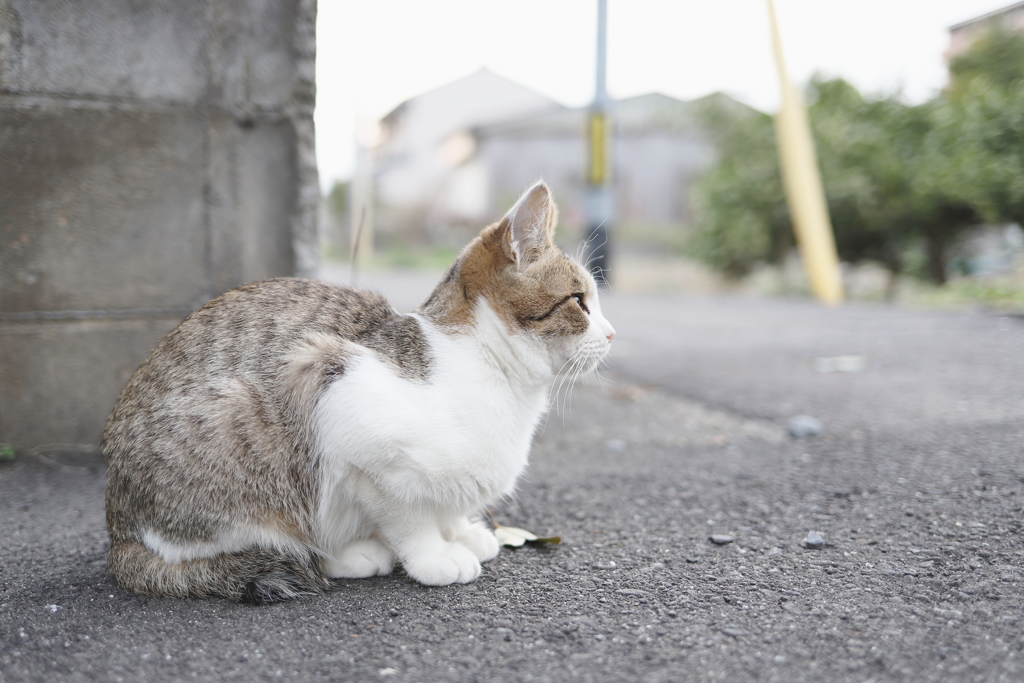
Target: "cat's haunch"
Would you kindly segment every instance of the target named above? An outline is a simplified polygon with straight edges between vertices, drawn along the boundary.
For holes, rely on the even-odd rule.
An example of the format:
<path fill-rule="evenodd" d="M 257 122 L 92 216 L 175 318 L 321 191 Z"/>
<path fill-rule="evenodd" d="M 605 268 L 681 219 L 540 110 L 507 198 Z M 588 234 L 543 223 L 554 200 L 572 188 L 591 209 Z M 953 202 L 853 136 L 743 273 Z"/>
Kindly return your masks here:
<path fill-rule="evenodd" d="M 263 603 L 324 591 L 334 578 L 360 578 L 391 573 L 397 560 L 417 582 L 434 586 L 473 581 L 499 548 L 492 531 L 474 516 L 512 491 L 527 462 L 532 436 L 547 406 L 553 379 L 564 374 L 572 378 L 595 367 L 608 352 L 614 331 L 602 314 L 594 279 L 551 241 L 557 214 L 546 184 L 531 187 L 501 221 L 484 229 L 463 251 L 428 298 L 412 315 L 400 315 L 378 294 L 295 278 L 268 279 L 229 291 L 197 310 L 162 340 L 124 388 L 107 423 L 101 447 L 109 462 L 106 508 L 110 537 L 109 568 L 122 586 L 143 595 L 214 597 Z"/>

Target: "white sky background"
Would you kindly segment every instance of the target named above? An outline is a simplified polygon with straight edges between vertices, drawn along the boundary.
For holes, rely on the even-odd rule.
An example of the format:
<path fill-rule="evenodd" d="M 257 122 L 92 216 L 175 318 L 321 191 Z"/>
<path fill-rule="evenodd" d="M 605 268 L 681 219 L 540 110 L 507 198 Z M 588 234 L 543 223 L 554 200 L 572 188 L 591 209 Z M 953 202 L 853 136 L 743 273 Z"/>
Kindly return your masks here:
<path fill-rule="evenodd" d="M 322 188 L 351 176 L 358 118 L 362 130 L 406 99 L 467 75 L 484 66 L 568 106 L 583 106 L 593 99 L 597 0 L 319 0 L 317 27 L 317 152 Z M 769 113 L 778 107 L 779 90 L 772 57 L 765 0 L 608 0 L 608 88 L 611 98 L 622 98 L 656 91 L 686 100 L 720 90 Z M 945 83 L 946 73 L 942 53 L 948 43 L 948 26 L 1010 4 L 1009 0 L 775 0 L 790 79 L 804 84 L 814 72 L 844 77 L 866 92 L 888 94 L 900 90 L 907 101 L 918 102 L 931 98 Z"/>

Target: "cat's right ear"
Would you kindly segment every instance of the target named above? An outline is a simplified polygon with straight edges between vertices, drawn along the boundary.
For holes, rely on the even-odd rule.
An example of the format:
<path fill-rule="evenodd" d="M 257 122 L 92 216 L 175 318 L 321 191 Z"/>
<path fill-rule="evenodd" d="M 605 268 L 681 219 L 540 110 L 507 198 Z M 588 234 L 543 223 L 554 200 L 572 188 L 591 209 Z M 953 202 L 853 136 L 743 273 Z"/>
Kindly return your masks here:
<path fill-rule="evenodd" d="M 552 199 L 550 190 L 543 181 L 539 181 L 524 193 L 503 219 L 501 223 L 504 237 L 508 243 L 511 255 L 519 268 L 525 267 L 537 260 L 544 251 L 553 246 L 552 236 L 557 219 L 557 209 Z"/>

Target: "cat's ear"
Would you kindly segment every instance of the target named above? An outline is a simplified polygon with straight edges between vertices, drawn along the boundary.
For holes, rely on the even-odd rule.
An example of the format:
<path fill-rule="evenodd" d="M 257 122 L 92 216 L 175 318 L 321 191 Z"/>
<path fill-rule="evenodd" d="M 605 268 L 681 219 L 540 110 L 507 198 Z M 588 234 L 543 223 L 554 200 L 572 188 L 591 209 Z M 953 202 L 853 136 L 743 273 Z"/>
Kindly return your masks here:
<path fill-rule="evenodd" d="M 550 190 L 543 181 L 539 181 L 526 191 L 506 215 L 502 222 L 512 255 L 520 269 L 537 260 L 544 251 L 553 246 L 552 238 L 557 218 L 557 209 L 552 199 Z"/>

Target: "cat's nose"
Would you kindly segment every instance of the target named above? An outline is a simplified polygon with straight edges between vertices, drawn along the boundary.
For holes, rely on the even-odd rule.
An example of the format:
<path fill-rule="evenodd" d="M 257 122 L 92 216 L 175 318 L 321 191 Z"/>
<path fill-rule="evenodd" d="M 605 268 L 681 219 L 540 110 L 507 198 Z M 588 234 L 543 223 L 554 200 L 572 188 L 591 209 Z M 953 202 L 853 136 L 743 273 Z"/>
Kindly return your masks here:
<path fill-rule="evenodd" d="M 606 337 L 609 342 L 612 341 L 615 335 L 615 332 L 613 331 L 606 335 Z"/>

